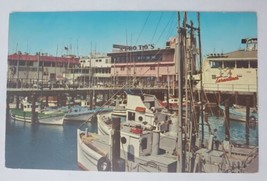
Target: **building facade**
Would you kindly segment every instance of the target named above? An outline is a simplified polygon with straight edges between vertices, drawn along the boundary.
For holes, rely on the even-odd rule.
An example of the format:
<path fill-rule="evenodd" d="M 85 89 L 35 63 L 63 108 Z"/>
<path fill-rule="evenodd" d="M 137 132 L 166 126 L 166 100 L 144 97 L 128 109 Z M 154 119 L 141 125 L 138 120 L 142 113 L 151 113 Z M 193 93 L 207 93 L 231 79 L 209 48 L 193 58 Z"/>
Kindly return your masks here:
<path fill-rule="evenodd" d="M 19 51 L 18 53 L 12 54 L 8 56 L 8 66 L 7 79 L 8 87 L 31 87 L 34 83 L 39 82 L 46 83 L 49 81 L 58 81 L 64 79 L 63 74 L 70 68 L 79 66 L 79 58 L 72 55 L 57 57 L 42 53 L 36 53 L 35 55 L 23 54 Z"/>
<path fill-rule="evenodd" d="M 82 72 L 84 73 L 79 75 L 78 79 L 81 81 L 85 80 L 88 84 L 87 86 L 110 86 L 111 84 L 111 58 L 109 57 L 105 54 L 91 54 L 90 56 L 81 58 L 79 62 L 80 62 L 80 69 L 88 69 L 88 72 Z"/>
<path fill-rule="evenodd" d="M 134 82 L 136 86 L 137 85 L 143 87 L 152 87 L 159 86 L 157 87 L 168 86 L 175 86 L 175 79 L 176 75 L 175 70 L 175 62 L 174 58 L 175 50 L 174 48 L 156 49 L 153 49 L 154 47 L 151 49 L 145 49 L 135 50 L 131 48 L 127 50 L 123 49 L 119 46 L 114 46 L 120 49 L 107 55 L 111 57 L 111 75 L 113 80 L 113 84 L 118 85 L 125 85 L 130 84 Z"/>

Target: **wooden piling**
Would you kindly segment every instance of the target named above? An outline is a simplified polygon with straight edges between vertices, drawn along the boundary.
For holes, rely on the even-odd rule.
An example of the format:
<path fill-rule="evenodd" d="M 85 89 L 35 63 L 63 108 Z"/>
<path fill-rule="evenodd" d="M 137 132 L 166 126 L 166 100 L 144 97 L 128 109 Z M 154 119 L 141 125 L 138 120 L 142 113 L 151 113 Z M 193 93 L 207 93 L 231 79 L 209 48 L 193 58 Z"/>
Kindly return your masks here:
<path fill-rule="evenodd" d="M 118 161 L 120 158 L 120 118 L 118 117 L 114 118 L 112 118 L 112 131 L 113 131 L 111 136 L 112 142 L 111 147 L 112 145 L 112 170 L 115 171 L 120 171 L 120 166 L 118 165 Z"/>
<path fill-rule="evenodd" d="M 239 105 L 238 98 L 238 94 L 240 93 L 236 92 L 235 93 L 235 104 Z"/>
<path fill-rule="evenodd" d="M 248 97 L 246 97 L 246 125 L 245 127 L 246 131 L 245 135 L 246 139 L 246 145 L 249 145 L 249 131 L 250 117 L 249 119 L 250 115 L 250 98 Z"/>
<path fill-rule="evenodd" d="M 19 95 L 17 95 L 16 98 L 16 109 L 19 109 L 19 105 L 20 101 L 19 99 Z"/>
<path fill-rule="evenodd" d="M 229 108 L 229 100 L 225 100 L 225 139 L 226 141 L 230 141 L 230 123 Z"/>
<path fill-rule="evenodd" d="M 49 96 L 46 96 L 45 106 L 48 107 Z"/>
<path fill-rule="evenodd" d="M 89 92 L 90 98 L 90 110 L 92 110 L 93 106 L 93 91 L 91 91 Z"/>
<path fill-rule="evenodd" d="M 9 108 L 10 96 L 7 95 L 6 102 L 6 117 L 9 113 L 10 107 Z M 7 119 L 6 118 L 6 120 L 7 120 Z"/>
<path fill-rule="evenodd" d="M 32 97 L 32 122 L 33 124 L 38 122 L 38 113 L 36 111 L 36 101 L 37 97 L 38 96 L 34 95 Z"/>

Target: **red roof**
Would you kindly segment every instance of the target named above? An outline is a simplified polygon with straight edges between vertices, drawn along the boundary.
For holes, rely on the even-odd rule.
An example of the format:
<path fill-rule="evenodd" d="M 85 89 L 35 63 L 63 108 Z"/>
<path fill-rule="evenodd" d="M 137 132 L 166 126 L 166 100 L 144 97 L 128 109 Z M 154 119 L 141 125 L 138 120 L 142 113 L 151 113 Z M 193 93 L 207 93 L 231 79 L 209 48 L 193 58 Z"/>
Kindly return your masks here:
<path fill-rule="evenodd" d="M 71 63 L 75 63 L 79 64 L 79 58 L 71 57 L 58 57 L 50 56 L 40 55 L 40 61 L 47 62 L 56 62 Z M 37 62 L 38 60 L 38 55 L 32 55 L 12 54 L 13 55 L 8 55 L 8 61 L 12 60 L 27 61 Z"/>

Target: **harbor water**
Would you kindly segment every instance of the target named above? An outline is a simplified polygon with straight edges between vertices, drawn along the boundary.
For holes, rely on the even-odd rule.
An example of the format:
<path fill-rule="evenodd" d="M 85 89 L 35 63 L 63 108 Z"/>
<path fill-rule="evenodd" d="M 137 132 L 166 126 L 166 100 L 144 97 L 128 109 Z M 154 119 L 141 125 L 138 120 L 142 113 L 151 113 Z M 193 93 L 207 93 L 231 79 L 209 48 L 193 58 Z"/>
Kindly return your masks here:
<path fill-rule="evenodd" d="M 9 168 L 32 169 L 41 169 L 64 170 L 80 170 L 77 164 L 76 137 L 76 130 L 80 127 L 81 123 L 66 123 L 62 126 L 40 125 L 21 122 L 8 119 L 6 122 L 6 140 L 5 151 L 6 167 Z M 245 124 L 243 123 L 231 121 L 231 130 L 230 128 L 231 141 L 241 144 L 246 142 L 245 135 Z M 224 117 L 209 116 L 209 123 L 212 130 L 217 129 L 215 133 L 216 139 L 222 141 L 224 138 Z M 256 128 L 250 128 L 250 145 L 257 145 L 258 133 Z M 89 131 L 96 132 L 97 129 L 96 124 L 87 123 L 89 126 Z M 207 138 L 209 134 L 208 127 L 205 125 L 205 134 Z"/>
<path fill-rule="evenodd" d="M 34 124 L 26 123 L 18 121 L 14 121 L 9 119 L 6 123 L 6 146 L 5 150 L 6 166 L 8 168 L 36 169 L 68 170 L 79 170 L 77 163 L 76 130 L 82 123 L 67 123 L 62 126 L 58 126 Z M 91 132 L 96 132 L 96 127 L 94 124 L 88 123 Z"/>

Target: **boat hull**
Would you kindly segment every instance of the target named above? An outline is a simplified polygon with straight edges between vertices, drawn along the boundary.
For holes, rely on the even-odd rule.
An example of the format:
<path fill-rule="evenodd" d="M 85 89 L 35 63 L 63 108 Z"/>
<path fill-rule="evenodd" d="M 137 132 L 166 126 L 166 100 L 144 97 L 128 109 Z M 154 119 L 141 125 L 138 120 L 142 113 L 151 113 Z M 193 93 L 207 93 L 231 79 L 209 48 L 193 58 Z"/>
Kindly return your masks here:
<path fill-rule="evenodd" d="M 78 166 L 84 170 L 90 171 L 109 171 L 110 169 L 110 163 L 109 161 L 109 165 L 103 170 L 100 168 L 101 161 L 106 160 L 107 156 L 105 153 L 101 152 L 101 150 L 94 146 L 89 143 L 86 144 L 83 140 L 81 135 L 85 135 L 85 132 L 82 131 L 78 129 L 77 132 L 77 158 Z M 106 145 L 106 148 L 108 148 L 108 145 Z"/>
<path fill-rule="evenodd" d="M 246 122 L 246 109 L 244 108 L 234 108 L 230 107 L 229 110 L 229 116 L 231 120 L 239 121 L 242 122 Z M 258 117 L 257 113 L 251 112 L 250 111 L 249 120 L 253 122 L 253 121 L 256 122 L 258 121 Z M 225 107 L 223 106 L 219 106 L 220 108 L 224 113 L 225 116 Z"/>
<path fill-rule="evenodd" d="M 37 120 L 37 123 L 41 124 L 52 125 L 63 125 L 64 117 L 65 116 L 61 114 L 59 115 L 46 115 L 45 117 L 41 117 L 40 119 L 40 116 Z M 23 116 L 15 114 L 14 114 L 10 112 L 10 115 L 11 119 L 15 120 L 16 121 L 20 121 L 30 123 L 32 123 L 32 117 L 30 116 Z"/>

